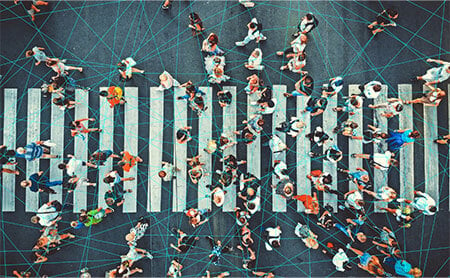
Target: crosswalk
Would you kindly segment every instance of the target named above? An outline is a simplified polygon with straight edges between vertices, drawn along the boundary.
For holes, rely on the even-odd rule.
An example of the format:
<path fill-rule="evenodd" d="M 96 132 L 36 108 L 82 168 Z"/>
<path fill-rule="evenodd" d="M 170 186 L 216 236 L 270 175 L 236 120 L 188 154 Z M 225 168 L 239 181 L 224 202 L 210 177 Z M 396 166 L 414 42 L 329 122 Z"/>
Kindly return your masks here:
<path fill-rule="evenodd" d="M 150 212 L 172 211 L 183 212 L 191 202 L 201 209 L 212 209 L 212 204 L 208 185 L 212 184 L 215 170 L 222 169 L 222 165 L 214 165 L 212 156 L 203 151 L 209 140 L 213 139 L 214 117 L 222 117 L 223 125 L 219 128 L 229 136 L 235 136 L 233 132 L 239 124 L 237 118 L 242 113 L 247 118 L 256 111 L 256 107 L 250 103 L 256 101 L 256 95 L 247 96 L 246 110 L 241 108 L 245 105 L 237 101 L 239 90 L 233 86 L 226 86 L 221 89 L 230 91 L 233 99 L 232 104 L 214 111 L 213 98 L 218 88 L 206 87 L 199 88 L 206 93 L 206 105 L 208 109 L 198 118 L 199 134 L 192 134 L 196 139 L 189 144 L 196 144 L 204 166 L 204 176 L 196 186 L 189 179 L 187 162 L 188 144 L 168 143 L 175 141 L 177 130 L 188 125 L 188 106 L 185 100 L 177 100 L 177 96 L 184 95 L 184 88 L 173 88 L 173 110 L 167 113 L 165 95 L 170 92 L 151 87 L 143 95 L 137 87 L 125 87 L 124 94 L 127 101 L 123 107 L 117 108 L 123 110 L 123 150 L 140 156 L 148 152 L 148 160 L 133 168 L 123 176 L 136 178 L 124 183 L 124 189 L 132 189 L 125 196 L 125 201 L 122 209 L 124 213 L 135 213 L 142 208 Z M 416 149 L 413 144 L 401 149 L 399 156 L 400 164 L 399 173 L 400 183 L 397 187 L 400 197 L 413 199 L 414 184 L 425 184 L 423 190 L 429 194 L 439 203 L 440 191 L 444 185 L 440 183 L 440 173 L 448 172 L 448 164 L 439 164 L 438 147 L 433 141 L 439 133 L 437 107 L 423 107 L 423 129 L 424 163 L 414 164 L 414 154 Z M 311 185 L 306 176 L 312 169 L 308 155 L 312 146 L 304 135 L 313 130 L 309 113 L 302 113 L 307 101 L 303 96 L 287 100 L 282 94 L 287 90 L 287 85 L 273 85 L 273 92 L 277 100 L 277 110 L 271 115 L 264 116 L 272 118 L 272 131 L 281 122 L 296 116 L 308 125 L 296 139 L 296 148 L 289 152 L 295 152 L 295 167 L 289 166 L 297 185 L 297 194 L 311 194 Z M 94 149 L 87 149 L 89 137 L 65 138 L 64 126 L 65 112 L 53 105 L 49 106 L 51 110 L 50 138 L 41 138 L 41 122 L 49 120 L 41 118 L 42 106 L 40 89 L 32 88 L 27 90 L 26 139 L 28 143 L 48 139 L 57 145 L 52 148 L 52 154 L 63 155 L 66 142 L 73 140 L 75 157 L 86 161 Z M 98 150 L 114 150 L 116 116 L 105 99 L 99 97 L 99 107 L 89 107 L 90 96 L 85 91 L 76 89 L 75 100 L 80 103 L 74 109 L 74 119 L 89 118 L 89 109 L 98 110 L 98 125 L 103 130 L 99 135 Z M 12 212 L 23 209 L 27 212 L 35 212 L 44 198 L 42 193 L 34 193 L 27 189 L 22 200 L 16 197 L 20 191 L 19 179 L 10 174 L 1 173 L 2 212 Z M 78 187 L 73 194 L 74 212 L 96 206 L 105 206 L 104 194 L 110 186 L 103 182 L 103 177 L 115 166 L 110 158 L 97 172 L 97 188 Z M 16 148 L 16 117 L 19 98 L 17 88 L 3 88 L 2 143 L 11 148 Z M 270 159 L 263 152 L 261 135 L 251 144 L 246 146 L 247 171 L 259 178 L 269 173 L 260 161 Z M 285 212 L 293 207 L 298 211 L 304 211 L 302 202 L 288 203 L 265 183 L 257 193 L 272 191 L 270 200 L 264 200 L 264 208 L 276 212 Z M 338 124 L 338 114 L 330 109 L 338 103 L 338 95 L 329 99 L 328 109 L 322 115 L 322 126 L 332 136 L 331 130 Z M 174 180 L 170 182 L 163 182 L 158 175 L 164 156 L 179 169 Z M 416 127 L 412 106 L 405 105 L 404 110 L 398 117 L 400 130 Z M 231 186 L 226 189 L 225 201 L 222 211 L 232 212 L 237 203 L 236 188 Z M 149 130 L 140 129 L 140 109 L 148 107 L 140 104 L 142 96 L 149 100 L 149 111 L 144 111 L 149 117 Z M 335 164 L 323 161 L 323 171 L 333 175 L 332 189 L 341 189 Z M 375 190 L 384 185 L 396 186 L 389 183 L 386 171 L 373 170 Z M 56 167 L 62 159 L 52 159 L 48 173 L 50 180 L 62 180 L 63 172 Z M 350 153 L 363 153 L 362 141 L 345 139 Z M 25 173 L 27 177 L 40 171 L 40 160 L 26 162 Z M 406 100 L 411 99 L 412 84 L 399 84 L 398 89 L 399 96 Z M 337 209 L 339 196 L 324 193 L 322 201 Z M 365 114 L 358 112 L 350 118 L 359 124 L 357 133 L 361 135 L 364 128 L 363 121 Z M 49 196 L 50 200 L 68 200 L 62 187 L 56 186 L 56 193 Z M 388 119 L 375 115 L 379 112 L 374 110 L 373 115 L 382 131 L 388 128 Z M 366 164 L 360 159 L 348 158 L 348 169 L 353 170 Z M 374 103 L 386 102 L 388 88 L 384 84 L 380 96 Z M 349 84 L 345 91 L 348 95 L 359 93 L 358 84 Z M 188 199 L 188 189 L 196 187 L 197 191 L 195 203 Z M 236 145 L 225 150 L 223 156 L 232 154 L 239 158 Z M 424 177 L 418 180 L 413 174 L 419 167 L 423 167 Z M 296 102 L 295 111 L 288 111 L 286 104 L 290 101 Z M 146 203 L 141 205 L 138 201 L 140 194 L 145 194 Z M 88 201 L 88 195 L 96 195 L 95 205 Z M 283 152 L 272 159 L 285 159 L 287 153 Z M 165 138 L 165 129 L 174 130 L 169 138 Z M 88 172 L 86 168 L 77 175 L 87 178 Z M 277 132 L 278 136 L 284 141 L 287 135 Z M 168 202 L 162 199 L 168 192 L 170 196 Z M 348 183 L 348 189 L 355 189 L 354 183 Z M 377 212 L 382 204 L 377 204 L 373 207 Z M 270 182 L 277 184 L 277 180 L 273 177 Z M 448 125 L 440 131 L 449 130 Z M 3 166 L 13 169 L 17 166 Z M 171 207 L 163 207 L 164 202 Z M 448 196 L 442 200 L 448 202 Z M 336 137 L 332 144 L 337 144 Z"/>

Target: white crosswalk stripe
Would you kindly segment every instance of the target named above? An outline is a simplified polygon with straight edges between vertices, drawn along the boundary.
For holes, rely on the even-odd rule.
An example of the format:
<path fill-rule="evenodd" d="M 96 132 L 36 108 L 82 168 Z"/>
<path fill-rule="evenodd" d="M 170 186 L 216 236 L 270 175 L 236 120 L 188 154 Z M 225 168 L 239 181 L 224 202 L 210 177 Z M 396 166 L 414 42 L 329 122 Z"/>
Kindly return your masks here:
<path fill-rule="evenodd" d="M 148 142 L 149 161 L 143 163 L 148 165 L 148 177 L 142 179 L 148 192 L 147 203 L 142 205 L 150 212 L 159 212 L 168 208 L 162 208 L 162 191 L 171 192 L 172 203 L 168 204 L 174 212 L 180 212 L 186 209 L 188 176 L 187 165 L 187 144 L 174 143 L 174 165 L 181 169 L 172 183 L 172 190 L 158 176 L 163 156 L 164 105 L 164 93 L 153 86 L 150 90 L 150 126 Z M 205 99 L 208 109 L 199 117 L 199 152 L 202 156 L 201 161 L 205 163 L 204 170 L 209 175 L 204 175 L 197 187 L 197 206 L 202 209 L 211 209 L 210 190 L 205 186 L 213 183 L 213 158 L 202 150 L 209 140 L 219 138 L 212 138 L 213 122 L 213 115 L 223 115 L 223 131 L 229 136 L 236 129 L 238 105 L 236 87 L 228 85 L 222 89 L 232 92 L 233 103 L 220 111 L 213 111 L 212 96 L 217 93 L 210 86 L 201 88 L 207 95 Z M 422 135 L 424 139 L 424 172 L 423 183 L 426 191 L 439 203 L 439 174 L 443 168 L 439 166 L 438 145 L 432 142 L 438 136 L 438 109 L 424 106 L 424 131 Z M 298 195 L 311 194 L 311 186 L 306 176 L 311 170 L 308 154 L 310 150 L 310 142 L 303 136 L 312 130 L 309 113 L 302 113 L 308 98 L 300 96 L 296 100 L 296 115 L 307 124 L 306 128 L 296 139 L 296 182 Z M 138 87 L 125 87 L 124 92 L 127 103 L 119 109 L 125 110 L 124 139 L 124 149 L 137 156 L 148 149 L 138 150 L 139 130 Z M 412 199 L 415 185 L 423 181 L 414 181 L 414 168 L 421 167 L 414 164 L 414 145 L 408 145 L 400 150 L 400 190 L 399 195 L 403 198 Z M 4 89 L 3 143 L 9 148 L 15 148 L 16 139 L 15 120 L 18 98 L 16 89 Z M 40 137 L 41 89 L 28 89 L 27 124 L 27 143 L 46 139 Z M 114 137 L 114 112 L 104 98 L 100 98 L 99 116 L 99 124 L 103 131 L 100 135 L 99 150 L 112 150 Z M 52 154 L 63 155 L 64 142 L 73 139 L 64 137 L 64 112 L 52 105 L 51 110 L 51 141 L 57 145 L 50 150 Z M 20 204 L 16 204 L 15 195 L 19 189 L 14 175 L 2 173 L 2 212 L 11 212 L 22 208 Z M 125 195 L 124 212 L 135 213 L 141 208 L 137 201 L 139 187 L 137 166 L 123 176 L 137 178 L 124 183 L 124 189 L 132 189 L 133 193 Z M 176 100 L 177 96 L 184 95 L 184 88 L 175 88 L 173 117 L 174 139 L 175 142 L 177 129 L 187 126 L 188 107 L 185 101 Z M 261 179 L 261 138 L 259 134 L 256 141 L 247 146 L 247 170 Z M 282 95 L 286 90 L 286 85 L 274 85 L 273 91 L 278 101 L 276 111 L 273 115 L 272 128 L 287 118 L 287 99 Z M 98 206 L 104 206 L 104 194 L 109 186 L 102 181 L 105 174 L 113 168 L 112 159 L 108 159 L 106 165 L 98 169 Z M 75 106 L 75 119 L 88 118 L 88 96 L 85 91 L 76 89 L 75 101 L 82 103 Z M 336 105 L 337 99 L 335 95 L 329 101 L 328 108 L 323 115 L 323 127 L 331 136 L 331 131 L 337 124 L 337 114 L 330 109 Z M 74 141 L 74 153 L 76 158 L 86 161 L 88 157 L 88 137 L 75 136 Z M 413 129 L 414 111 L 412 105 L 404 105 L 404 110 L 399 116 L 399 129 Z M 87 208 L 88 192 L 87 187 L 78 187 L 74 193 L 74 212 Z M 231 213 L 236 205 L 236 186 L 231 184 L 227 189 L 223 211 Z M 27 189 L 25 195 L 25 211 L 30 212 L 36 211 L 39 205 L 39 195 Z M 288 210 L 286 200 L 273 191 L 271 211 L 282 212 Z M 374 169 L 374 191 L 385 185 L 389 185 L 387 172 Z M 51 181 L 62 179 L 62 171 L 56 167 L 62 159 L 52 159 L 50 163 L 49 176 Z M 324 161 L 322 171 L 331 173 L 334 181 L 332 185 L 333 190 L 338 187 L 336 165 Z M 398 87 L 399 96 L 406 101 L 411 99 L 412 85 L 401 83 Z M 348 139 L 349 153 L 363 153 L 362 141 Z M 388 130 L 387 119 L 378 115 L 385 109 L 372 110 L 377 122 L 382 131 Z M 39 160 L 26 162 L 26 176 L 39 172 Z M 359 124 L 357 134 L 361 136 L 364 129 L 362 112 L 357 111 L 355 115 L 348 117 Z M 256 111 L 256 106 L 249 104 L 256 101 L 257 95 L 249 95 L 247 99 L 247 119 Z M 348 170 L 353 171 L 364 165 L 362 159 L 349 158 Z M 323 204 L 328 203 L 337 209 L 337 197 L 333 194 L 324 194 Z M 374 104 L 386 102 L 387 96 L 387 86 L 383 85 L 381 94 Z M 57 194 L 51 195 L 50 199 L 64 200 L 62 189 L 56 186 Z M 359 93 L 358 84 L 350 84 L 348 88 L 348 95 Z M 224 155 L 233 154 L 237 157 L 237 147 L 233 146 L 224 151 Z M 87 177 L 87 166 L 77 175 L 81 178 Z M 286 156 L 284 152 L 273 159 L 285 160 Z M 297 211 L 304 211 L 302 203 L 297 201 Z M 377 201 L 374 208 L 379 213 L 378 207 L 387 205 Z M 275 132 L 283 141 L 286 137 L 285 133 Z M 357 189 L 353 183 L 349 181 L 349 190 Z M 382 152 L 376 146 L 373 152 Z M 272 177 L 272 182 L 276 184 L 278 180 Z M 8 169 L 16 169 L 13 165 Z M 448 198 L 442 201 L 448 202 Z"/>
<path fill-rule="evenodd" d="M 17 89 L 4 89 L 4 123 L 3 127 L 4 131 L 9 131 L 3 133 L 3 142 L 2 144 L 8 147 L 8 149 L 16 149 L 16 122 L 17 100 Z M 15 212 L 15 187 L 16 179 L 15 175 L 5 173 L 0 181 L 2 186 L 2 212 Z M 15 165 L 8 165 L 10 166 L 3 165 L 3 167 L 12 170 L 16 170 Z"/>

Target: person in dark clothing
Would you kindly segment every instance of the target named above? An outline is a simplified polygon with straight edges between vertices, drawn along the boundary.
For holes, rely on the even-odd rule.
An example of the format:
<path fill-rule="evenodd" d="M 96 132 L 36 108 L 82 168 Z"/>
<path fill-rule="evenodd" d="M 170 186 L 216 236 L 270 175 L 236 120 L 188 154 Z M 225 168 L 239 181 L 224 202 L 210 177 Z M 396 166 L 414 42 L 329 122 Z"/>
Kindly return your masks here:
<path fill-rule="evenodd" d="M 378 14 L 375 21 L 368 25 L 368 27 L 372 32 L 373 35 L 377 35 L 376 34 L 384 31 L 384 27 L 389 26 L 396 26 L 396 24 L 394 20 L 398 18 L 398 12 L 392 9 L 385 9 L 387 10 L 383 10 L 380 14 Z"/>
<path fill-rule="evenodd" d="M 56 194 L 56 193 L 51 187 L 64 184 L 62 180 L 54 181 L 50 181 L 48 177 L 44 175 L 44 174 L 43 170 L 39 172 L 31 175 L 29 179 L 30 180 L 25 180 L 20 183 L 21 187 L 25 188 L 29 187 L 32 192 L 44 192 L 52 194 Z"/>
<path fill-rule="evenodd" d="M 193 247 L 194 247 L 199 239 L 199 237 L 195 236 L 189 236 L 185 233 L 179 229 L 175 231 L 178 236 L 177 245 L 176 247 L 174 244 L 170 243 L 170 247 L 174 249 L 179 253 L 186 253 Z"/>

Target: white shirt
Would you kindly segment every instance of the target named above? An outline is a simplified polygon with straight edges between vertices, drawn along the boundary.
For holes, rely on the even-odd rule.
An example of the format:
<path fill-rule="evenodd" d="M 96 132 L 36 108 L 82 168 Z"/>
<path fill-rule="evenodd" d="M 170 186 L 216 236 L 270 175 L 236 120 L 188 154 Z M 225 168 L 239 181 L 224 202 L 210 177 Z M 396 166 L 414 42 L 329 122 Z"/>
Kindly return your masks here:
<path fill-rule="evenodd" d="M 67 164 L 67 166 L 66 170 L 68 175 L 71 176 L 77 175 L 76 174 L 77 171 L 78 173 L 83 163 L 83 161 L 75 158 L 71 158 Z"/>
<path fill-rule="evenodd" d="M 381 153 L 375 153 L 373 156 L 373 158 L 374 162 L 378 164 L 381 168 L 381 170 L 388 170 L 389 166 L 389 161 L 391 158 L 391 154 L 393 154 L 389 151 L 387 151 L 383 154 Z"/>
<path fill-rule="evenodd" d="M 381 200 L 390 200 L 390 196 L 392 192 L 395 192 L 395 190 L 394 190 L 388 186 L 383 186 L 377 190 L 376 198 L 380 199 Z"/>
<path fill-rule="evenodd" d="M 173 179 L 174 169 L 175 171 L 175 166 L 171 164 L 168 163 L 164 165 L 161 170 L 165 172 L 166 174 L 166 176 L 162 178 L 164 182 L 165 181 L 171 181 Z"/>
<path fill-rule="evenodd" d="M 349 261 L 349 259 L 345 252 L 340 248 L 337 254 L 334 255 L 332 261 L 335 266 L 337 271 L 344 272 L 345 270 L 343 267 L 344 264 Z"/>
<path fill-rule="evenodd" d="M 39 217 L 39 224 L 42 226 L 46 227 L 50 226 L 52 221 L 56 219 L 58 216 L 58 212 L 57 212 L 55 207 L 44 204 L 38 210 L 36 215 Z"/>
<path fill-rule="evenodd" d="M 279 238 L 282 232 L 281 229 L 277 228 L 272 228 L 268 227 L 270 228 L 266 228 L 267 233 L 268 231 L 269 237 L 270 238 Z"/>
<path fill-rule="evenodd" d="M 225 198 L 224 199 L 225 195 L 225 192 L 219 187 L 217 187 L 217 191 L 215 188 L 214 196 L 217 196 L 220 200 L 220 202 L 216 203 L 214 197 L 213 200 L 216 205 L 216 206 L 220 207 L 224 204 Z"/>
<path fill-rule="evenodd" d="M 344 79 L 340 76 L 338 76 L 330 83 L 332 84 L 330 84 L 336 94 L 339 94 L 342 90 L 344 86 L 343 83 L 341 83 L 343 84 L 338 86 L 335 84 L 339 81 L 341 81 Z"/>
<path fill-rule="evenodd" d="M 347 194 L 347 198 L 345 202 L 345 203 L 347 206 L 348 207 L 352 207 L 358 210 L 362 209 L 362 207 L 355 202 L 358 200 L 363 200 L 363 197 L 359 191 L 356 191 L 352 193 L 348 195 Z"/>
<path fill-rule="evenodd" d="M 255 38 L 259 36 L 260 35 L 260 31 L 259 31 L 257 26 L 255 31 L 255 29 L 249 29 L 248 31 L 248 35 L 246 36 L 250 37 Z M 258 25 L 258 22 L 256 18 L 252 18 L 251 22 L 255 24 L 256 25 Z"/>
<path fill-rule="evenodd" d="M 275 153 L 275 152 L 279 152 L 284 150 L 286 149 L 286 145 L 278 136 L 274 135 L 273 135 L 272 139 L 269 142 L 270 149 Z"/>
<path fill-rule="evenodd" d="M 431 207 L 436 206 L 436 203 L 434 199 L 429 195 L 425 193 L 417 193 L 418 197 L 415 198 L 412 204 L 412 205 L 415 209 L 423 211 L 423 214 L 426 215 L 433 215 L 436 213 L 434 212 L 430 212 L 429 209 Z"/>
<path fill-rule="evenodd" d="M 373 87 L 376 85 L 382 85 L 381 82 L 377 81 L 372 81 L 368 83 L 364 86 L 364 94 L 367 98 L 372 99 L 373 99 L 377 98 L 381 91 L 381 90 L 377 92 L 378 91 L 374 91 Z"/>
<path fill-rule="evenodd" d="M 253 214 L 255 213 L 259 210 L 260 206 L 260 197 L 258 196 L 256 196 L 253 200 L 249 201 L 248 202 L 247 207 L 248 205 L 248 204 L 253 203 L 255 206 L 255 208 L 251 210 L 249 209 L 247 210 L 251 213 L 249 214 Z"/>
<path fill-rule="evenodd" d="M 280 161 L 274 168 L 274 172 L 279 179 L 288 179 L 289 177 L 288 175 L 284 175 L 282 172 L 285 170 L 287 170 L 287 165 L 282 161 Z"/>

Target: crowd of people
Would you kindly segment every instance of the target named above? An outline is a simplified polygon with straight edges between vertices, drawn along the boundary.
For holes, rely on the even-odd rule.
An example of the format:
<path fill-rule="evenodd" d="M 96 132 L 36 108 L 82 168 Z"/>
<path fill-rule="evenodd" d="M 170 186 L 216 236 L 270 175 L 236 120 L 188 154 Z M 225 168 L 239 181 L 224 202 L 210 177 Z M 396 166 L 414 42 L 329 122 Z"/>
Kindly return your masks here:
<path fill-rule="evenodd" d="M 338 168 L 338 162 L 347 154 L 353 159 L 367 159 L 375 169 L 386 171 L 398 165 L 399 150 L 416 141 L 422 135 L 414 129 L 386 130 L 384 126 L 367 126 L 362 134 L 357 133 L 358 124 L 351 117 L 362 112 L 363 99 L 377 99 L 382 91 L 382 84 L 375 79 L 360 87 L 360 93 L 344 97 L 344 102 L 331 109 L 336 112 L 348 114 L 349 119 L 329 131 L 320 126 L 311 126 L 311 132 L 306 135 L 303 131 L 308 124 L 296 117 L 277 123 L 268 144 L 274 157 L 290 148 L 278 135 L 285 133 L 293 138 L 304 136 L 311 141 L 312 151 L 308 154 L 312 159 L 330 163 L 357 188 L 344 193 L 332 187 L 334 176 L 317 168 L 306 174 L 313 190 L 312 194 L 298 192 L 295 179 L 291 178 L 285 161 L 275 158 L 272 173 L 278 181 L 271 187 L 288 202 L 299 201 L 304 205 L 303 213 L 313 220 L 309 223 L 298 223 L 294 231 L 308 249 L 320 249 L 340 273 L 349 270 L 355 265 L 375 276 L 388 276 L 420 277 L 423 273 L 406 260 L 394 231 L 371 221 L 369 211 L 374 206 L 368 206 L 365 199 L 380 201 L 380 209 L 394 215 L 399 227 L 409 228 L 418 215 L 434 215 L 437 210 L 437 203 L 426 192 L 414 191 L 414 199 L 399 198 L 398 193 L 388 185 L 375 184 L 366 168 L 346 169 Z M 252 144 L 263 131 L 265 122 L 277 108 L 277 100 L 269 86 L 265 84 L 258 72 L 264 69 L 263 56 L 263 42 L 268 39 L 263 33 L 264 29 L 260 20 L 253 18 L 247 25 L 247 36 L 234 44 L 238 49 L 255 41 L 257 47 L 252 50 L 244 67 L 252 72 L 246 79 L 245 93 L 258 96 L 258 100 L 248 104 L 257 107 L 255 113 L 242 122 L 242 129 L 223 132 L 220 137 L 209 140 L 206 146 L 200 146 L 201 154 L 187 159 L 189 179 L 195 185 L 208 174 L 216 174 L 215 183 L 208 186 L 214 206 L 223 207 L 230 186 L 236 186 L 239 201 L 235 213 L 239 243 L 235 248 L 211 236 L 207 238 L 211 248 L 209 259 L 212 265 L 218 265 L 224 253 L 242 252 L 242 268 L 256 276 L 274 277 L 274 272 L 258 270 L 251 219 L 261 208 L 261 180 L 252 173 L 255 169 L 240 170 L 240 165 L 246 164 L 245 160 L 240 161 L 232 154 L 224 155 L 225 150 L 236 144 Z M 85 162 L 70 154 L 66 159 L 52 153 L 51 148 L 56 145 L 48 140 L 39 140 L 13 150 L 4 145 L 0 146 L 1 165 L 14 165 L 22 157 L 30 163 L 39 159 L 59 159 L 58 168 L 64 172 L 64 180 L 51 181 L 44 171 L 35 173 L 19 183 L 25 190 L 54 194 L 56 186 L 63 186 L 69 194 L 79 187 L 94 186 L 102 182 L 110 185 L 104 196 L 106 207 L 80 211 L 79 217 L 70 223 L 74 231 L 100 223 L 104 218 L 115 213 L 125 200 L 123 196 L 131 191 L 123 189 L 123 183 L 135 179 L 121 176 L 119 172 L 127 173 L 144 159 L 125 150 L 117 154 L 110 150 L 95 150 Z M 301 18 L 289 47 L 276 53 L 289 61 L 280 67 L 280 71 L 288 70 L 299 75 L 295 90 L 284 95 L 288 100 L 300 95 L 308 97 L 304 112 L 315 118 L 327 109 L 330 96 L 343 94 L 345 76 L 337 76 L 329 79 L 329 85 L 321 88 L 319 94 L 314 88 L 314 78 L 307 72 L 306 55 L 312 31 L 319 26 L 319 19 L 312 13 L 308 13 Z M 47 56 L 44 48 L 36 46 L 25 52 L 26 57 L 34 57 L 36 66 L 44 64 L 57 74 L 41 86 L 43 97 L 54 97 L 52 103 L 63 110 L 72 109 L 78 105 L 74 97 L 75 88 L 93 92 L 91 88 L 81 86 L 68 73 L 73 70 L 82 72 L 84 68 L 66 65 L 66 60 Z M 52 201 L 42 205 L 31 219 L 32 223 L 42 226 L 41 234 L 33 248 L 34 263 L 43 263 L 50 260 L 49 256 L 66 247 L 75 234 L 59 232 L 58 225 L 63 213 L 70 205 Z M 437 85 L 450 77 L 450 62 L 428 58 L 427 62 L 439 64 L 413 80 L 424 81 L 429 90 L 420 98 L 409 100 L 398 98 L 388 98 L 386 103 L 368 105 L 382 117 L 391 118 L 401 114 L 405 105 L 420 104 L 437 107 L 447 93 Z M 191 12 L 188 19 L 192 35 L 204 37 L 201 47 L 209 83 L 219 85 L 231 80 L 225 73 L 227 51 L 219 47 L 219 36 L 211 31 L 208 35 L 199 14 Z M 143 270 L 133 265 L 137 261 L 144 258 L 154 259 L 149 251 L 136 247 L 138 240 L 144 236 L 150 222 L 143 216 L 125 237 L 129 250 L 117 267 L 109 272 L 109 277 L 128 277 Z M 171 90 L 177 88 L 185 92 L 176 99 L 183 101 L 200 116 L 208 109 L 204 98 L 211 98 L 190 80 L 182 84 L 165 70 L 159 77 L 159 90 Z M 192 229 L 189 233 L 176 229 L 170 233 L 178 240 L 170 245 L 177 253 L 188 253 L 201 239 L 195 233 L 196 229 L 210 220 L 207 210 L 189 208 L 184 212 Z M 344 154 L 335 141 L 330 139 L 334 136 L 343 136 L 382 147 L 373 153 Z M 375 36 L 389 26 L 396 26 L 398 11 L 386 9 L 367 27 Z M 120 160 L 102 180 L 94 181 L 78 177 L 84 166 L 99 169 L 109 158 Z M 265 227 L 262 240 L 268 252 L 282 247 L 282 226 Z M 118 76 L 124 82 L 145 71 L 135 67 L 137 63 L 131 56 L 117 63 Z M 120 86 L 112 86 L 98 93 L 113 108 L 127 104 Z M 94 122 L 95 118 L 83 118 L 71 122 L 71 136 L 84 139 L 90 132 L 103 132 L 98 128 L 89 128 L 87 123 Z M 219 155 L 224 169 L 207 174 L 203 169 L 202 156 Z M 162 161 L 159 176 L 163 181 L 172 181 L 180 170 L 173 163 Z M 335 194 L 345 199 L 336 213 L 329 204 L 319 201 L 317 192 Z M 185 144 L 192 139 L 192 127 L 178 127 L 174 144 Z M 167 277 L 181 277 L 182 262 L 176 257 L 171 260 Z M 232 93 L 221 89 L 217 94 L 221 108 L 232 105 Z M 48 5 L 43 1 L 21 1 L 34 21 L 38 5 Z M 342 236 L 339 240 L 333 237 L 321 241 L 315 231 L 321 228 Z M 435 144 L 448 144 L 450 135 L 435 137 Z M 246 8 L 254 7 L 256 3 L 246 0 L 238 0 Z M 19 176 L 19 171 L 5 168 L 1 172 Z M 172 1 L 165 0 L 162 9 L 169 9 Z M 221 272 L 217 277 L 228 277 L 231 272 Z M 13 274 L 19 277 L 27 277 L 16 270 Z M 212 277 L 208 270 L 204 277 Z M 88 277 L 85 269 L 81 275 Z"/>

